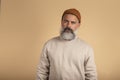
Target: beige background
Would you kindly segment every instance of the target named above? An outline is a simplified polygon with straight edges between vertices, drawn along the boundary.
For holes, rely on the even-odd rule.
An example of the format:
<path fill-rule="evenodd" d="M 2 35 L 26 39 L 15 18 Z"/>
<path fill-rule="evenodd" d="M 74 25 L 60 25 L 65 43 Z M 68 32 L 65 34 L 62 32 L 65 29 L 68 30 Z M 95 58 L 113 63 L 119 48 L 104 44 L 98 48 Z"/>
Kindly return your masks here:
<path fill-rule="evenodd" d="M 84 40 L 90 44 L 94 49 L 95 53 L 95 59 L 97 67 L 98 75 L 99 80 L 120 80 L 120 61 L 119 63 L 120 57 L 120 4 L 120 0 L 1 0 L 1 12 L 0 21 L 1 19 L 0 26 L 0 80 L 35 80 L 36 74 L 36 68 L 39 61 L 40 53 L 43 46 L 46 41 L 51 38 L 55 36 L 59 35 L 61 16 L 64 10 L 70 8 L 76 8 L 80 10 L 82 17 L 82 23 L 80 28 L 79 29 L 78 35 Z"/>

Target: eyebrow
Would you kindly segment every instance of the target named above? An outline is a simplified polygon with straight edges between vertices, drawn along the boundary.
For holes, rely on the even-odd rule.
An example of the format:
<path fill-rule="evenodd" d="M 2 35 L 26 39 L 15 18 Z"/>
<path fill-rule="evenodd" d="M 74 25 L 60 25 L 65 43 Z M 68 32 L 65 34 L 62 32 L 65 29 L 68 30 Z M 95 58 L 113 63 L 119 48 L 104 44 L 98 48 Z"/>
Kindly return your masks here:
<path fill-rule="evenodd" d="M 65 21 L 70 22 L 68 21 L 70 20 L 64 19 L 62 20 Z M 74 23 L 78 22 L 76 21 L 69 21 L 73 23 Z"/>

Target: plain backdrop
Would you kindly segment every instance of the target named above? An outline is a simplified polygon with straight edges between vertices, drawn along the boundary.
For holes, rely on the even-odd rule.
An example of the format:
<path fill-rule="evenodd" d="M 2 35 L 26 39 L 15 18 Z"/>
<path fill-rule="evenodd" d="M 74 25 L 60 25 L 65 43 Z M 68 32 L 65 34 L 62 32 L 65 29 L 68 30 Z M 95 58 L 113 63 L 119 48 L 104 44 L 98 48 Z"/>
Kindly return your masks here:
<path fill-rule="evenodd" d="M 57 36 L 59 35 L 61 19 L 62 14 L 64 10 L 71 8 L 75 8 L 79 10 L 81 14 L 82 18 L 82 22 L 80 27 L 78 31 L 78 36 L 81 38 L 93 47 L 94 51 L 96 66 L 97 66 L 98 78 L 100 80 L 120 80 L 120 75 L 119 77 L 120 71 L 120 18 L 120 0 L 1 0 L 0 27 L 0 80 L 35 80 L 36 74 L 36 69 L 39 62 L 39 60 L 42 48 L 45 42 L 53 37 Z"/>

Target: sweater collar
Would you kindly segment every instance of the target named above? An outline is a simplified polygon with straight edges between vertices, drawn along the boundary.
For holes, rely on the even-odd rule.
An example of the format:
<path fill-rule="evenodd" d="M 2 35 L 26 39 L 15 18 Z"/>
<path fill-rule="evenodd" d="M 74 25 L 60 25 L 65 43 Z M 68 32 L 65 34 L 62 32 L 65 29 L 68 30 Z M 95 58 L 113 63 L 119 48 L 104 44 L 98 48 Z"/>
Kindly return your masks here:
<path fill-rule="evenodd" d="M 71 42 L 77 39 L 78 38 L 77 34 L 74 39 L 70 40 L 64 40 L 60 35 L 59 38 L 60 40 L 66 42 Z"/>

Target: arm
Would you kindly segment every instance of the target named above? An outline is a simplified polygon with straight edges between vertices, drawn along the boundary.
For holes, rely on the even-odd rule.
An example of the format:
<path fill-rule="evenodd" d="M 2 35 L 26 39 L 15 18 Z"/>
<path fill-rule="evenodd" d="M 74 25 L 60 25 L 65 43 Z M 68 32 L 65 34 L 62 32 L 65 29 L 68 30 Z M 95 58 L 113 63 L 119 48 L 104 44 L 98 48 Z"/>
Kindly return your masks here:
<path fill-rule="evenodd" d="M 37 70 L 37 80 L 48 80 L 49 72 L 49 62 L 46 48 L 44 47 L 42 51 L 40 60 Z"/>
<path fill-rule="evenodd" d="M 96 67 L 94 60 L 94 53 L 92 48 L 89 48 L 87 51 L 86 57 L 85 60 L 85 80 L 97 80 L 97 76 Z"/>

